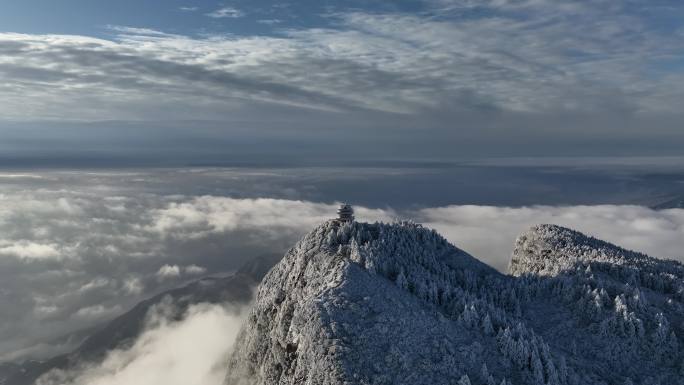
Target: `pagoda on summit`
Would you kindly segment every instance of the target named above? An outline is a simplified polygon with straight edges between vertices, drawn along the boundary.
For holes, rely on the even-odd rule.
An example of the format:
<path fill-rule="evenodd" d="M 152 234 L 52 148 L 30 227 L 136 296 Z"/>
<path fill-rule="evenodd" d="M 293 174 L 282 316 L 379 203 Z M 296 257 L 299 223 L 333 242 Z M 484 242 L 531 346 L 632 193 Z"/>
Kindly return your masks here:
<path fill-rule="evenodd" d="M 353 222 L 354 220 L 354 211 L 351 205 L 344 203 L 342 204 L 341 204 L 337 211 L 338 216 L 337 221 L 341 223 L 348 222 Z"/>

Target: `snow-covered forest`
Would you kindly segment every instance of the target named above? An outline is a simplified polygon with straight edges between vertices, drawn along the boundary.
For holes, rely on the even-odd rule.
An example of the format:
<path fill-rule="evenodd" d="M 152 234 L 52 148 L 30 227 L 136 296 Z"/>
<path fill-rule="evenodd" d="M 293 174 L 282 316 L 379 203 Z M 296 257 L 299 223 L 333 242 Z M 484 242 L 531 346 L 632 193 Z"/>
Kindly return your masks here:
<path fill-rule="evenodd" d="M 304 237 L 266 277 L 258 291 L 256 303 L 231 358 L 227 383 L 293 383 L 430 384 L 526 384 L 545 385 L 616 384 L 684 384 L 684 266 L 677 262 L 652 258 L 584 235 L 576 231 L 552 225 L 535 226 L 516 239 L 508 276 L 500 273 L 452 245 L 435 231 L 407 221 L 391 224 L 339 223 L 329 220 Z"/>

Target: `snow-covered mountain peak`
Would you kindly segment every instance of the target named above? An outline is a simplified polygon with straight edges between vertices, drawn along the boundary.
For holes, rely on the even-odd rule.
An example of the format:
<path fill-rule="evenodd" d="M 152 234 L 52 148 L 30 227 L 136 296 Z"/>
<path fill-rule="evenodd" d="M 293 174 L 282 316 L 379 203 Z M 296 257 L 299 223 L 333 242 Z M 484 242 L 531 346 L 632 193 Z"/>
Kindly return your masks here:
<path fill-rule="evenodd" d="M 556 225 L 544 224 L 534 226 L 519 236 L 516 241 L 509 269 L 510 274 L 517 276 L 526 274 L 545 275 L 571 274 L 581 272 L 591 272 L 592 266 L 609 265 L 614 269 L 621 268 L 642 268 L 649 265 L 663 262 L 645 254 L 625 249 L 616 245 L 586 235 L 574 230 Z"/>
<path fill-rule="evenodd" d="M 519 236 L 516 241 L 509 269 L 510 274 L 516 276 L 532 275 L 539 276 L 576 276 L 586 280 L 599 281 L 602 286 L 618 287 L 625 285 L 632 287 L 643 287 L 664 295 L 673 295 L 677 298 L 684 299 L 684 265 L 676 261 L 654 258 L 642 253 L 626 249 L 567 228 L 545 224 L 535 226 Z"/>
<path fill-rule="evenodd" d="M 266 276 L 258 289 L 255 303 L 229 360 L 226 384 L 447 384 L 512 384 L 559 385 L 641 383 L 683 384 L 684 362 L 680 346 L 684 315 L 681 264 L 651 258 L 558 226 L 539 225 L 526 232 L 517 240 L 511 270 L 514 276 L 503 275 L 449 243 L 434 231 L 406 221 L 393 224 L 327 221 L 302 238 Z"/>
<path fill-rule="evenodd" d="M 421 269 L 430 276 L 440 269 L 465 269 L 484 274 L 497 274 L 493 269 L 465 252 L 455 247 L 435 231 L 413 222 L 405 221 L 388 224 L 384 223 L 343 222 L 331 220 L 323 223 L 304 236 L 285 257 L 302 257 L 313 252 L 324 252 L 349 259 L 369 271 L 394 279 L 396 275 L 408 269 Z"/>
<path fill-rule="evenodd" d="M 438 306 L 454 297 L 467 298 L 464 287 L 473 287 L 488 277 L 499 279 L 502 275 L 451 244 L 434 231 L 408 221 L 390 224 L 328 221 L 317 227 L 301 239 L 267 275 L 259 288 L 253 310 L 237 343 L 238 348 L 231 360 L 227 383 L 239 383 L 242 377 L 259 384 L 288 384 L 302 382 L 314 384 L 335 384 L 383 378 L 385 383 L 407 384 L 436 383 L 445 376 L 452 378 L 465 370 L 462 365 L 436 365 L 416 373 L 414 360 L 423 359 L 427 363 L 437 358 L 442 362 L 445 352 L 457 350 L 463 333 L 458 331 L 460 325 L 448 323 Z M 387 360 L 374 362 L 371 357 L 382 356 Z"/>

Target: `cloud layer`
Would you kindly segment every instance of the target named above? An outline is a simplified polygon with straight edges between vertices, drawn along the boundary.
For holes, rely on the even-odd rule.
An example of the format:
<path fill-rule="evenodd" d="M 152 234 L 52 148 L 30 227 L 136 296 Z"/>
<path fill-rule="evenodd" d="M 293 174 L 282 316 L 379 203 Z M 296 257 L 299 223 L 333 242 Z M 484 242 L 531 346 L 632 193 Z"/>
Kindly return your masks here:
<path fill-rule="evenodd" d="M 76 173 L 62 172 L 27 175 L 8 179 L 0 199 L 0 305 L 13 311 L 0 316 L 0 360 L 16 359 L 25 355 L 40 358 L 73 348 L 81 339 L 70 337 L 73 333 L 111 319 L 139 301 L 162 290 L 208 274 L 226 274 L 251 258 L 266 254 L 280 255 L 315 224 L 330 217 L 337 207 L 331 204 L 279 199 L 244 199 L 196 194 L 196 190 L 187 195 L 172 194 L 178 187 L 167 186 L 164 173 L 130 172 Z M 362 215 L 387 220 L 391 219 L 384 210 L 359 209 Z M 228 171 L 228 183 L 245 178 Z"/>
<path fill-rule="evenodd" d="M 163 306 L 174 306 L 170 303 L 164 303 L 150 310 L 145 330 L 130 348 L 111 350 L 102 362 L 71 372 L 55 370 L 44 375 L 37 381 L 37 385 L 113 385 L 117 384 L 136 385 L 158 384 L 179 385 L 197 385 L 220 384 L 225 375 L 224 365 L 227 355 L 242 323 L 242 316 L 236 312 L 217 305 L 198 304 L 190 307 L 181 321 L 170 321 L 166 316 L 169 312 Z"/>
<path fill-rule="evenodd" d="M 403 120 L 392 116 L 412 117 L 412 128 L 453 129 L 456 117 L 462 131 L 473 125 L 486 126 L 494 124 L 486 117 L 496 111 L 498 124 L 523 129 L 531 124 L 546 125 L 544 117 L 558 119 L 570 113 L 593 117 L 593 124 L 613 122 L 625 114 L 666 119 L 681 112 L 677 101 L 684 95 L 681 66 L 682 30 L 663 22 L 683 10 L 674 4 L 632 1 L 509 1 L 432 0 L 422 3 L 422 12 L 373 12 L 338 10 L 322 15 L 325 25 L 285 27 L 270 34 L 189 36 L 165 33 L 147 28 L 112 26 L 110 38 L 68 35 L 0 34 L 0 74 L 6 81 L 0 87 L 4 102 L 0 112 L 5 119 L 24 120 L 156 120 L 162 110 L 166 119 L 254 120 L 254 111 L 260 111 L 259 120 L 276 120 L 285 116 L 301 123 L 308 113 L 292 114 L 294 110 L 345 115 L 351 121 L 358 115 L 392 126 Z M 208 14 L 215 18 L 237 18 L 244 11 L 225 6 Z M 312 117 L 321 126 L 329 122 Z M 580 120 L 573 129 L 582 130 Z"/>
<path fill-rule="evenodd" d="M 353 161 L 459 160 L 483 156 L 681 155 L 683 146 L 681 101 L 684 96 L 683 29 L 684 6 L 674 0 L 567 0 L 412 0 L 405 2 L 357 2 L 341 4 L 277 3 L 201 6 L 194 13 L 173 7 L 174 25 L 168 25 L 155 16 L 152 24 L 118 25 L 113 20 L 88 35 L 0 32 L 0 137 L 0 160 L 52 167 L 56 164 L 156 165 L 297 164 L 343 163 Z"/>
<path fill-rule="evenodd" d="M 306 169 L 292 192 L 283 189 L 277 177 L 266 170 L 230 170 L 142 171 L 13 173 L 16 177 L 6 178 L 0 200 L 0 306 L 14 310 L 0 317 L 0 360 L 10 360 L 25 357 L 43 358 L 73 348 L 83 335 L 74 333 L 112 318 L 139 301 L 160 291 L 207 274 L 226 274 L 250 258 L 264 254 L 281 255 L 316 224 L 334 216 L 336 206 L 333 200 L 326 203 L 300 199 L 310 193 L 311 184 L 324 188 L 320 178 L 329 178 L 334 171 L 325 169 L 315 179 Z M 372 208 L 356 205 L 356 216 L 363 221 L 390 221 L 394 218 L 410 218 L 436 229 L 456 245 L 505 272 L 515 237 L 530 226 L 539 223 L 554 223 L 571 227 L 628 248 L 646 252 L 654 256 L 683 260 L 684 210 L 653 210 L 638 206 L 531 206 L 519 208 L 463 205 L 427 208 L 397 207 Z M 329 195 L 344 195 L 343 182 L 333 183 Z M 246 191 L 230 187 L 249 184 L 252 190 Z M 342 172 L 336 179 L 351 178 L 350 174 Z M 355 182 L 359 187 L 369 182 L 362 178 Z M 294 177 L 281 169 L 282 178 Z M 276 196 L 280 198 L 253 198 L 249 196 Z M 178 186 L 191 186 L 185 191 Z"/>

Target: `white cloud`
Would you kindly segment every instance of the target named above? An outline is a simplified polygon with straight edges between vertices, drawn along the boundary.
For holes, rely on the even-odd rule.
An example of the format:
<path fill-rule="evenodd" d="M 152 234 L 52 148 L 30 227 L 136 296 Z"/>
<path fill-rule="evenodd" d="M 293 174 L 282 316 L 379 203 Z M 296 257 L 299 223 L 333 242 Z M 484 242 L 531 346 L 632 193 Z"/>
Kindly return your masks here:
<path fill-rule="evenodd" d="M 6 81 L 0 88 L 3 101 L 0 112 L 5 119 L 95 119 L 151 119 L 162 109 L 184 119 L 229 118 L 249 111 L 250 101 L 331 111 L 368 110 L 418 115 L 431 120 L 435 111 L 452 114 L 454 107 L 468 111 L 486 107 L 507 111 L 556 114 L 560 111 L 595 113 L 680 113 L 677 96 L 684 96 L 680 73 L 667 66 L 684 47 L 680 38 L 654 26 L 653 21 L 606 1 L 591 7 L 578 2 L 498 1 L 449 1 L 450 6 L 487 8 L 490 16 L 467 17 L 455 12 L 432 17 L 414 14 L 342 13 L 329 16 L 334 27 L 289 29 L 276 36 L 219 36 L 197 37 L 171 35 L 146 28 L 112 26 L 120 35 L 111 41 L 83 36 L 0 33 L 1 52 L 0 73 Z M 218 18 L 244 17 L 244 11 L 225 6 L 208 14 Z M 511 11 L 522 8 L 529 14 L 524 18 Z"/>
<path fill-rule="evenodd" d="M 169 265 L 167 264 L 160 267 L 156 274 L 158 278 L 162 279 L 175 278 L 179 277 L 181 273 L 180 267 L 177 265 Z"/>
<path fill-rule="evenodd" d="M 207 14 L 207 16 L 214 18 L 239 18 L 245 16 L 244 12 L 240 10 L 233 7 L 223 7 L 218 9 Z"/>
<path fill-rule="evenodd" d="M 110 286 L 111 284 L 110 280 L 104 277 L 98 277 L 81 286 L 78 290 L 78 291 L 83 293 L 88 291 L 93 290 L 104 288 Z"/>
<path fill-rule="evenodd" d="M 261 24 L 272 25 L 279 24 L 283 22 L 282 20 L 278 19 L 260 19 L 256 21 Z"/>
<path fill-rule="evenodd" d="M 161 266 L 157 272 L 156 275 L 159 280 L 173 279 L 179 277 L 183 274 L 192 275 L 198 275 L 206 273 L 207 269 L 203 267 L 193 264 L 186 266 L 172 265 L 166 264 Z"/>
<path fill-rule="evenodd" d="M 34 314 L 40 319 L 44 319 L 42 318 L 48 317 L 54 314 L 58 311 L 58 307 L 54 305 L 39 305 L 34 308 Z"/>
<path fill-rule="evenodd" d="M 15 179 L 40 179 L 44 178 L 43 176 L 32 174 L 8 174 L 0 173 L 0 178 Z"/>
<path fill-rule="evenodd" d="M 225 359 L 236 337 L 243 319 L 235 312 L 216 305 L 199 304 L 190 308 L 182 321 L 174 322 L 165 317 L 167 311 L 158 307 L 153 309 L 149 315 L 147 329 L 130 348 L 110 351 L 102 362 L 81 371 L 75 372 L 52 371 L 39 379 L 37 385 L 147 385 L 151 384 L 184 385 L 197 385 L 220 384 L 225 376 Z"/>
<path fill-rule="evenodd" d="M 59 246 L 55 244 L 44 244 L 33 242 L 26 240 L 21 240 L 17 241 L 0 241 L 0 255 L 12 256 L 24 259 L 45 259 L 60 258 L 62 254 L 59 249 Z"/>
<path fill-rule="evenodd" d="M 131 295 L 139 295 L 143 292 L 145 287 L 141 279 L 137 277 L 131 277 L 124 280 L 124 284 L 123 287 L 126 292 Z"/>
<path fill-rule="evenodd" d="M 334 204 L 323 204 L 303 201 L 261 198 L 257 199 L 238 199 L 225 197 L 207 196 L 201 196 L 182 203 L 171 203 L 167 207 L 156 210 L 153 214 L 153 223 L 151 229 L 167 236 L 195 238 L 205 236 L 210 233 L 220 233 L 238 230 L 255 230 L 262 234 L 273 234 L 273 232 L 294 230 L 298 232 L 302 229 L 309 228 L 330 218 L 338 206 Z M 376 210 L 359 207 L 357 211 L 359 216 L 374 220 L 391 220 L 393 212 L 383 210 Z"/>
<path fill-rule="evenodd" d="M 188 266 L 184 267 L 184 271 L 186 274 L 195 275 L 203 274 L 207 272 L 207 269 L 203 267 L 199 266 L 193 264 Z"/>
<path fill-rule="evenodd" d="M 84 307 L 75 312 L 72 316 L 72 318 L 83 320 L 94 321 L 98 321 L 105 320 L 121 313 L 122 309 L 120 305 L 116 305 L 109 307 L 99 304 L 90 306 Z"/>
<path fill-rule="evenodd" d="M 169 37 L 175 35 L 168 34 L 161 31 L 145 28 L 133 27 L 127 26 L 109 25 L 108 28 L 113 31 L 121 33 L 127 35 L 155 36 L 162 37 Z"/>

